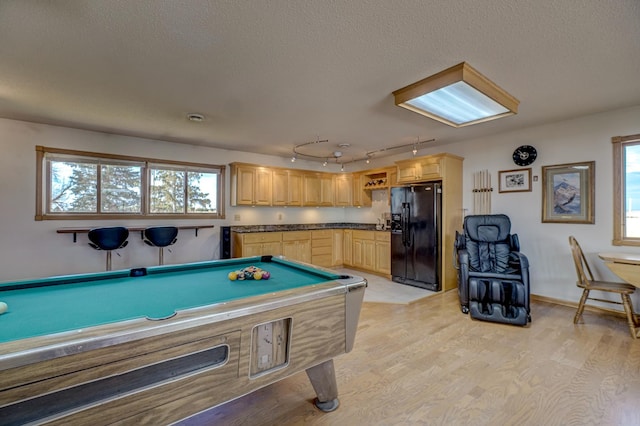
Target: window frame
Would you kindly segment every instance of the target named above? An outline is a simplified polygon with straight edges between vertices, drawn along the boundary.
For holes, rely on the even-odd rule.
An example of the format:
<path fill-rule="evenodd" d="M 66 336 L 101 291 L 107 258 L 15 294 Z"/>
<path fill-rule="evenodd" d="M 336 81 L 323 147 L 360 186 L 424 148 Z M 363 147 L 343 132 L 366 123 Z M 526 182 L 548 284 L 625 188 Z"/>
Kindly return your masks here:
<path fill-rule="evenodd" d="M 626 237 L 625 231 L 626 223 L 625 209 L 626 199 L 625 177 L 626 173 L 626 158 L 624 154 L 624 149 L 626 145 L 636 145 L 640 144 L 640 134 L 624 136 L 616 136 L 611 139 L 613 147 L 613 194 L 614 198 L 613 213 L 613 239 L 612 244 L 616 246 L 640 246 L 640 238 L 632 238 Z"/>
<path fill-rule="evenodd" d="M 144 219 L 225 219 L 225 192 L 226 182 L 225 177 L 226 167 L 222 165 L 207 164 L 149 158 L 64 149 L 40 146 L 36 146 L 36 221 L 49 220 L 83 220 Z M 72 160 L 80 160 L 95 161 L 98 165 L 101 161 L 109 165 L 121 163 L 141 164 L 141 213 L 120 213 L 116 212 L 106 213 L 95 212 L 85 213 L 51 213 L 47 211 L 51 189 L 51 182 L 47 155 L 60 156 L 67 156 Z M 150 213 L 149 207 L 150 201 L 150 171 L 154 166 L 172 168 L 180 170 L 208 173 L 214 173 L 218 175 L 216 204 L 217 202 L 217 213 L 188 213 L 188 208 L 185 208 L 185 213 Z M 185 206 L 188 206 L 188 199 L 185 198 Z"/>

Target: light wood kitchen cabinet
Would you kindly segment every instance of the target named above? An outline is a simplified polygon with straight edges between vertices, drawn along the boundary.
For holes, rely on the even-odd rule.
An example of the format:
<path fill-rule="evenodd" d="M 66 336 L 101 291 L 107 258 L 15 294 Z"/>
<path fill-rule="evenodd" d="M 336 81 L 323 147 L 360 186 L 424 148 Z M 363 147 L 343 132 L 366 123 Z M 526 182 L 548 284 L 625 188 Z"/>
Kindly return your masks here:
<path fill-rule="evenodd" d="M 387 182 L 389 186 L 390 187 L 397 184 L 398 183 L 397 172 L 397 167 L 392 167 L 387 169 Z"/>
<path fill-rule="evenodd" d="M 334 204 L 335 188 L 333 175 L 324 173 L 320 175 L 320 194 L 321 192 L 320 206 L 333 206 Z"/>
<path fill-rule="evenodd" d="M 285 257 L 307 263 L 311 263 L 311 231 L 287 231 L 282 233 L 282 253 Z"/>
<path fill-rule="evenodd" d="M 302 206 L 303 202 L 303 172 L 295 170 L 289 170 L 288 173 L 289 181 L 289 185 L 288 189 L 289 193 L 289 201 L 287 205 L 292 206 Z"/>
<path fill-rule="evenodd" d="M 334 205 L 337 206 L 344 207 L 353 205 L 352 197 L 353 187 L 353 180 L 352 175 L 348 174 L 341 174 L 334 177 L 335 188 Z"/>
<path fill-rule="evenodd" d="M 391 234 L 388 232 L 375 232 L 375 271 L 379 273 L 390 275 L 391 273 L 391 249 L 390 240 Z"/>
<path fill-rule="evenodd" d="M 352 230 L 353 243 L 352 244 L 353 258 L 352 267 L 365 270 L 384 275 L 390 275 L 391 269 L 390 233 L 382 231 Z"/>
<path fill-rule="evenodd" d="M 362 240 L 362 248 L 363 252 L 362 259 L 363 260 L 362 267 L 363 269 L 375 271 L 375 242 L 372 240 Z"/>
<path fill-rule="evenodd" d="M 462 158 L 449 154 L 438 154 L 407 160 L 397 161 L 397 179 L 398 183 L 408 183 L 423 182 L 442 179 L 447 173 L 447 168 L 457 168 L 457 165 L 462 162 Z"/>
<path fill-rule="evenodd" d="M 276 256 L 282 254 L 282 232 L 268 232 L 246 233 L 241 233 L 233 232 L 233 257 L 244 257 L 268 255 L 272 255 Z"/>
<path fill-rule="evenodd" d="M 243 257 L 281 254 L 290 259 L 329 268 L 336 268 L 345 266 L 386 276 L 390 275 L 390 233 L 382 231 L 339 229 L 321 229 L 317 230 L 284 231 L 277 232 L 233 233 L 233 257 Z"/>
<path fill-rule="evenodd" d="M 397 179 L 398 183 L 410 183 L 415 182 L 420 180 L 421 174 L 421 169 L 418 162 L 415 160 L 407 160 L 402 162 L 396 162 L 398 170 L 397 175 Z"/>
<path fill-rule="evenodd" d="M 353 231 L 349 229 L 343 229 L 343 266 L 353 266 Z"/>
<path fill-rule="evenodd" d="M 303 177 L 303 198 L 303 206 L 319 206 L 320 204 L 321 194 L 320 179 L 318 174 L 314 173 L 305 173 Z"/>
<path fill-rule="evenodd" d="M 302 206 L 303 198 L 303 174 L 301 171 L 282 169 L 274 169 L 273 172 L 272 201 L 272 205 L 277 206 Z"/>
<path fill-rule="evenodd" d="M 365 176 L 361 173 L 354 173 L 352 177 L 352 205 L 356 207 L 370 207 L 372 204 L 371 192 L 365 189 Z"/>
<path fill-rule="evenodd" d="M 272 197 L 272 170 L 264 167 L 240 163 L 231 163 L 231 169 L 232 189 L 233 187 L 231 204 L 235 206 L 238 205 L 261 206 L 270 206 Z"/>
<path fill-rule="evenodd" d="M 354 230 L 353 233 L 353 262 L 352 266 L 357 268 L 374 271 L 375 269 L 375 244 L 374 231 Z"/>
<path fill-rule="evenodd" d="M 388 189 L 390 185 L 396 182 L 396 167 L 352 173 L 328 173 L 276 167 L 264 167 L 260 165 L 236 162 L 231 164 L 231 206 L 284 206 L 327 207 L 337 206 L 346 207 L 370 207 L 372 203 L 371 189 Z"/>
<path fill-rule="evenodd" d="M 333 246 L 333 233 L 331 229 L 325 229 L 321 230 L 311 230 L 311 248 L 312 252 L 311 259 L 312 264 L 329 268 L 332 266 Z"/>
<path fill-rule="evenodd" d="M 272 181 L 272 205 L 277 206 L 283 206 L 288 204 L 289 195 L 288 193 L 289 181 L 289 177 L 288 170 L 273 170 Z"/>
<path fill-rule="evenodd" d="M 344 234 L 342 229 L 335 229 L 331 231 L 333 235 L 332 260 L 332 267 L 338 267 L 344 265 Z"/>
<path fill-rule="evenodd" d="M 303 206 L 334 206 L 334 184 L 333 175 L 326 173 L 310 173 L 308 172 L 303 175 L 304 189 L 304 193 Z"/>
<path fill-rule="evenodd" d="M 351 266 L 355 268 L 363 268 L 363 255 L 364 251 L 363 250 L 363 239 L 356 239 L 354 236 L 352 247 L 352 262 Z"/>

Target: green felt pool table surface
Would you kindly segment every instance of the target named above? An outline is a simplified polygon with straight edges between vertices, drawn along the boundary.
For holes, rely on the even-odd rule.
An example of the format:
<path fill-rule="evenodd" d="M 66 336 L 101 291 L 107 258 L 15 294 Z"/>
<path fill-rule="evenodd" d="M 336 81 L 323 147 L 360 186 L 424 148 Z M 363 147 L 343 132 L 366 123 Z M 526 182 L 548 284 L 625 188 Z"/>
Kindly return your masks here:
<path fill-rule="evenodd" d="M 75 330 L 93 326 L 139 318 L 160 319 L 169 317 L 177 311 L 306 286 L 322 283 L 340 278 L 338 274 L 278 258 L 249 258 L 222 260 L 145 268 L 145 276 L 130 276 L 130 271 L 116 271 L 45 278 L 44 279 L 0 284 L 0 301 L 7 303 L 8 311 L 0 316 L 0 343 L 49 334 Z M 254 265 L 269 272 L 272 276 L 267 280 L 229 280 L 228 273 Z"/>

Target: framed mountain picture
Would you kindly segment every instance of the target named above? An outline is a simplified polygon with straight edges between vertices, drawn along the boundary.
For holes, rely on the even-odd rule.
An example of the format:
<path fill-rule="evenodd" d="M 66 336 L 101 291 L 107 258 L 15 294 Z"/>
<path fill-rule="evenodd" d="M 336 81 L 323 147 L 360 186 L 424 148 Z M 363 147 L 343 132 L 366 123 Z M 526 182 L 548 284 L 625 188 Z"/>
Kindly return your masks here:
<path fill-rule="evenodd" d="M 594 204 L 595 161 L 590 162 L 574 163 L 546 166 L 542 166 L 542 222 L 553 223 L 574 223 L 591 224 L 595 223 Z"/>

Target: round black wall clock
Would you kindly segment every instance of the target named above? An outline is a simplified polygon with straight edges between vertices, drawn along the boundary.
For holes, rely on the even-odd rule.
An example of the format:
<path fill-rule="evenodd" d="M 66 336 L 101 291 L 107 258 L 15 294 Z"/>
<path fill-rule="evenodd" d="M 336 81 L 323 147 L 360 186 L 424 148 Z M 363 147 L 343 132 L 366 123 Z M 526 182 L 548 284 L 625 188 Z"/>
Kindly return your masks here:
<path fill-rule="evenodd" d="M 533 163 L 537 157 L 537 153 L 536 149 L 532 146 L 528 145 L 522 145 L 516 149 L 513 153 L 513 160 L 516 165 L 521 166 L 527 166 Z"/>

